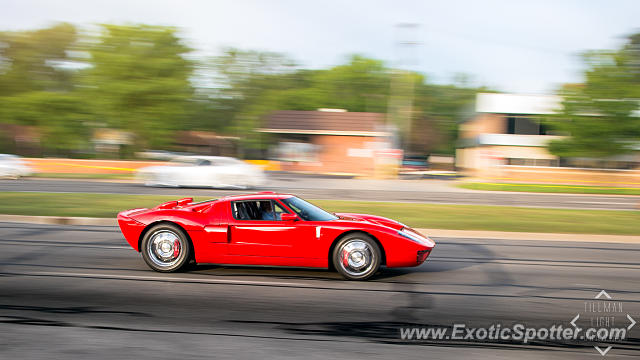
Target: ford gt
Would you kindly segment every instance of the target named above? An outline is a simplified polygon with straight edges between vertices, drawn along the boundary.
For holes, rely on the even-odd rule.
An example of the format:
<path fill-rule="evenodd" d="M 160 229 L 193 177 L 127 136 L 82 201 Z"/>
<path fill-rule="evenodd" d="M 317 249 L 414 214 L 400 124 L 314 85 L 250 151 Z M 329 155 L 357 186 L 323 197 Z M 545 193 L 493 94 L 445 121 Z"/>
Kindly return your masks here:
<path fill-rule="evenodd" d="M 330 213 L 294 195 L 263 192 L 255 194 L 230 196 L 196 203 L 191 197 L 161 204 L 152 209 L 140 208 L 120 212 L 117 217 L 120 228 L 126 240 L 140 254 L 151 269 L 161 272 L 173 272 L 184 268 L 187 264 L 192 263 L 310 267 L 335 269 L 345 278 L 351 280 L 365 280 L 376 274 L 382 265 L 388 268 L 418 266 L 426 260 L 435 245 L 432 239 L 397 221 L 374 215 L 347 213 Z"/>

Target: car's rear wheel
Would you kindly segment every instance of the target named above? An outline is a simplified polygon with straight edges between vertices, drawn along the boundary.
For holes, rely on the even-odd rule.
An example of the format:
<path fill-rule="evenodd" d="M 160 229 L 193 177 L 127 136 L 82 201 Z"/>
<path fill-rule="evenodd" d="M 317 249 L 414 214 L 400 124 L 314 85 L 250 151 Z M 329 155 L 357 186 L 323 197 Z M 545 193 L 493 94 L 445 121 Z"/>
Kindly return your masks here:
<path fill-rule="evenodd" d="M 149 267 L 156 271 L 163 272 L 172 272 L 179 271 L 188 263 L 190 255 L 190 245 L 186 235 L 178 226 L 170 224 L 159 224 L 150 229 L 143 238 L 141 250 L 143 258 Z"/>
<path fill-rule="evenodd" d="M 369 236 L 363 233 L 353 233 L 345 236 L 337 243 L 332 254 L 333 258 L 333 263 L 337 271 L 344 277 L 349 280 L 363 280 L 367 279 L 376 273 L 379 269 L 381 262 L 381 251 L 377 243 Z"/>

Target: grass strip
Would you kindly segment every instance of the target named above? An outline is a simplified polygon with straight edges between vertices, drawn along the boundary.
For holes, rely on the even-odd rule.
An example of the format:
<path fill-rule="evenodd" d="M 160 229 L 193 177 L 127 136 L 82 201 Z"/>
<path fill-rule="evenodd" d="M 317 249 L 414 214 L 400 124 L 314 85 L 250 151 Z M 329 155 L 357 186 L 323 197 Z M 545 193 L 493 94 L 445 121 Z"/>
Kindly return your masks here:
<path fill-rule="evenodd" d="M 590 194 L 630 195 L 640 195 L 640 188 L 615 187 L 593 186 L 569 185 L 543 184 L 499 183 L 468 182 L 456 185 L 461 188 L 476 190 L 497 191 L 533 192 L 554 193 L 567 193 Z"/>
<path fill-rule="evenodd" d="M 503 206 L 429 204 L 334 200 L 313 200 L 312 202 L 330 211 L 339 212 L 370 213 L 398 220 L 412 227 L 469 230 L 480 230 L 532 232 L 571 233 L 630 235 L 640 235 L 640 212 L 636 211 L 553 209 Z M 122 210 L 141 207 L 152 207 L 166 201 L 175 200 L 180 196 L 68 193 L 46 193 L 0 192 L 0 214 L 55 216 L 112 217 Z M 195 197 L 195 201 L 203 201 L 207 197 Z"/>

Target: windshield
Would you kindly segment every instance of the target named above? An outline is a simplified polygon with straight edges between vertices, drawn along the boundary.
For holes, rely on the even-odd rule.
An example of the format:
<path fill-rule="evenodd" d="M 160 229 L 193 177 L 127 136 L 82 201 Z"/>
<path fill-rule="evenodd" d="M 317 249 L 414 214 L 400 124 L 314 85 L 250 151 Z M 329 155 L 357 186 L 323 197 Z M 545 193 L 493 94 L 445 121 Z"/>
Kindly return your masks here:
<path fill-rule="evenodd" d="M 242 161 L 234 158 L 224 157 L 196 157 L 187 156 L 183 157 L 176 157 L 171 160 L 171 165 L 174 166 L 224 166 L 239 165 L 246 164 Z"/>
<path fill-rule="evenodd" d="M 196 165 L 196 164 L 199 159 L 190 157 L 176 157 L 178 158 L 174 158 L 171 160 L 169 165 L 174 166 L 192 166 Z"/>
<path fill-rule="evenodd" d="M 286 205 L 294 211 L 303 219 L 309 221 L 327 221 L 339 219 L 337 217 L 330 213 L 318 207 L 299 198 L 295 197 L 291 197 L 289 198 L 281 199 Z"/>

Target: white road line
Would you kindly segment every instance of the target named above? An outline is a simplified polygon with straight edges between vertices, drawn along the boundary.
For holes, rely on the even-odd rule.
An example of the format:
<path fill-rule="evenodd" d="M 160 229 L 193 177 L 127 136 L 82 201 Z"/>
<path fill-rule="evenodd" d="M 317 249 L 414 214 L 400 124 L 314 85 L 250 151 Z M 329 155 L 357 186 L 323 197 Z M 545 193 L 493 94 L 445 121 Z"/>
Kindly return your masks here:
<path fill-rule="evenodd" d="M 604 268 L 608 269 L 613 268 L 636 269 L 640 269 L 640 265 L 631 264 L 593 263 L 571 262 L 539 260 L 513 260 L 491 259 L 477 259 L 469 258 L 471 259 L 459 258 L 433 258 L 427 261 L 436 262 L 461 262 L 480 263 L 484 265 L 495 264 L 508 265 L 537 266 L 557 267 L 590 268 Z"/>
<path fill-rule="evenodd" d="M 217 284 L 246 285 L 258 285 L 281 286 L 286 286 L 307 287 L 307 285 L 301 283 L 283 282 L 271 282 L 263 281 L 241 280 L 219 279 L 192 278 L 170 277 L 130 275 L 125 275 L 98 273 L 84 273 L 62 272 L 26 272 L 22 273 L 18 273 L 15 275 L 38 276 L 50 276 L 73 277 L 87 277 L 104 279 L 125 280 L 169 281 L 176 282 L 202 283 Z"/>
<path fill-rule="evenodd" d="M 50 246 L 59 247 L 70 247 L 93 248 L 107 249 L 128 250 L 132 250 L 131 246 L 112 246 L 102 245 L 80 244 L 61 244 L 57 243 L 35 242 L 22 242 L 24 243 L 16 242 L 8 242 L 0 240 L 0 243 L 7 246 L 45 246 L 52 247 Z"/>
<path fill-rule="evenodd" d="M 617 202 L 597 201 L 570 201 L 570 203 L 581 204 L 589 204 L 608 205 L 626 205 L 631 206 L 635 204 L 635 202 L 634 201 L 624 202 Z"/>

